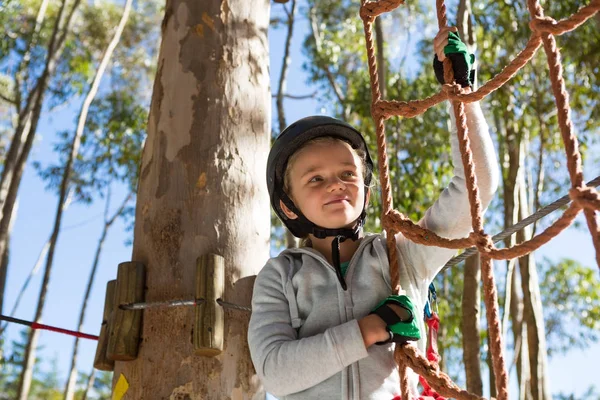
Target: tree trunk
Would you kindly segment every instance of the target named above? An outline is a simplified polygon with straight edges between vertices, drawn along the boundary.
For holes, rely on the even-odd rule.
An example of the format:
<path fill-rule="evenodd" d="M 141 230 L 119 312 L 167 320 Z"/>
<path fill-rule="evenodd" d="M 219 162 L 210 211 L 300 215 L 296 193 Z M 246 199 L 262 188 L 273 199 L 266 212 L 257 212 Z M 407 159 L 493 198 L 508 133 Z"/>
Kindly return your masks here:
<path fill-rule="evenodd" d="M 291 5 L 291 9 L 288 13 L 286 6 L 282 5 L 286 11 L 288 17 L 287 26 L 287 31 L 281 70 L 277 93 L 276 101 L 279 131 L 282 132 L 287 126 L 283 101 L 285 93 L 288 68 L 290 61 L 290 50 L 295 18 L 296 4 L 296 0 L 292 0 Z M 286 248 L 294 248 L 298 246 L 298 240 L 286 227 L 285 230 L 286 234 L 285 236 Z"/>
<path fill-rule="evenodd" d="M 86 387 L 83 392 L 81 400 L 87 400 L 87 397 L 89 392 L 92 388 L 94 386 L 96 370 L 93 367 L 92 370 L 88 378 L 87 382 Z"/>
<path fill-rule="evenodd" d="M 503 169 L 504 217 L 504 227 L 506 228 L 518 222 L 518 177 L 521 164 L 521 152 L 519 131 L 510 114 L 504 112 L 501 118 L 497 116 L 495 122 L 498 132 L 502 132 L 504 138 L 501 142 L 500 152 L 500 158 Z M 505 289 L 505 313 L 509 313 L 511 324 L 516 356 L 513 364 L 516 364 L 518 382 L 520 389 L 528 380 L 528 373 L 527 368 L 523 368 L 524 342 L 522 337 L 523 311 L 522 299 L 518 287 L 515 269 L 510 266 L 511 261 L 508 261 L 509 266 L 508 270 L 511 275 L 507 275 L 507 285 Z M 505 240 L 505 246 L 510 247 L 516 243 L 513 235 Z M 524 396 L 524 391 L 520 390 L 520 395 Z"/>
<path fill-rule="evenodd" d="M 382 27 L 381 25 L 382 17 L 380 17 L 375 19 L 375 37 L 377 52 L 376 51 L 377 63 L 377 69 L 378 75 L 379 87 L 381 94 L 381 98 L 384 99 L 386 98 L 386 60 L 384 50 L 384 45 L 385 41 Z"/>
<path fill-rule="evenodd" d="M 121 34 L 127 21 L 133 0 L 127 0 L 123 14 L 112 39 L 103 56 L 91 86 L 83 102 L 79 116 L 78 123 L 71 145 L 69 157 L 64 167 L 54 225 L 49 247 L 47 260 L 34 320 L 40 323 L 42 315 L 53 265 L 53 260 L 60 231 L 63 212 L 63 205 L 67 196 L 73 165 L 78 154 L 81 141 L 87 119 L 89 108 L 98 91 L 99 85 L 114 50 L 119 42 Z M 38 330 L 31 330 L 28 344 L 26 349 L 21 377 L 19 383 L 20 400 L 26 400 L 28 397 L 35 360 L 35 348 L 32 344 L 37 342 Z M 35 128 L 39 119 L 39 109 L 37 115 L 34 113 L 35 119 L 29 136 L 34 136 Z M 27 154 L 24 147 L 22 156 Z"/>
<path fill-rule="evenodd" d="M 481 374 L 479 324 L 481 301 L 480 287 L 481 275 L 479 256 L 478 254 L 465 260 L 462 305 L 463 359 L 465 368 L 467 391 L 483 396 L 483 386 Z"/>
<path fill-rule="evenodd" d="M 39 36 L 39 32 L 43 24 L 49 0 L 42 0 L 36 19 L 33 31 L 32 32 L 31 39 L 28 43 L 23 53 L 23 56 L 17 68 L 17 72 L 15 74 L 14 97 L 16 104 L 17 113 L 20 114 L 21 110 L 22 95 L 21 94 L 21 83 L 27 81 L 29 76 L 31 53 L 31 49 L 35 47 Z"/>
<path fill-rule="evenodd" d="M 493 363 L 491 351 L 491 346 L 489 342 L 489 336 L 490 338 L 489 330 L 489 328 L 487 334 L 488 341 L 487 362 L 489 378 L 490 398 L 494 398 L 497 396 L 496 385 L 496 380 L 493 367 Z"/>
<path fill-rule="evenodd" d="M 527 343 L 531 381 L 530 388 L 533 400 L 551 400 L 547 375 L 547 359 L 545 339 L 545 326 L 541 301 L 541 296 L 534 255 L 531 253 L 519 259 L 524 308 L 523 316 L 527 326 Z M 525 185 L 524 172 L 521 168 L 519 179 L 519 206 L 521 219 L 527 217 L 530 213 L 528 205 L 527 192 Z M 531 229 L 528 227 L 517 233 L 517 242 L 522 242 L 531 238 Z"/>
<path fill-rule="evenodd" d="M 0 259 L 4 258 L 8 248 L 8 235 L 10 228 L 12 213 L 16 200 L 24 168 L 32 146 L 41 113 L 45 91 L 54 72 L 63 49 L 67 33 L 74 13 L 82 0 L 75 0 L 69 13 L 64 19 L 64 23 L 61 28 L 62 17 L 68 1 L 64 0 L 61 4 L 52 33 L 48 48 L 48 54 L 43 72 L 29 95 L 25 106 L 19 114 L 17 128 L 13 136 L 10 147 L 5 160 L 0 183 Z"/>
<path fill-rule="evenodd" d="M 329 68 L 329 65 L 320 61 L 318 67 L 322 69 L 325 74 L 330 85 L 343 111 L 343 119 L 347 119 L 349 112 L 346 106 L 345 96 L 336 81 L 334 76 Z M 309 11 L 309 14 L 311 30 L 317 53 L 321 53 L 323 52 L 318 18 L 316 12 L 316 7 L 312 6 Z"/>
<path fill-rule="evenodd" d="M 95 276 L 106 237 L 110 228 L 117 218 L 122 214 L 125 207 L 132 197 L 132 192 L 125 199 L 112 217 L 108 218 L 108 210 L 110 202 L 110 193 L 107 197 L 104 220 L 104 226 L 100 238 L 98 242 L 96 251 L 86 288 L 80 312 L 77 331 L 82 331 L 88 302 L 93 284 L 94 284 Z M 68 375 L 64 393 L 64 400 L 73 400 L 74 396 L 77 376 L 77 371 L 76 366 L 78 351 L 79 337 L 74 339 L 74 345 L 71 360 L 71 366 Z"/>
<path fill-rule="evenodd" d="M 195 298 L 196 259 L 203 254 L 215 253 L 225 257 L 225 301 L 238 304 L 249 304 L 253 279 L 244 279 L 259 272 L 269 254 L 269 201 L 264 180 L 270 133 L 269 61 L 267 36 L 270 3 L 266 1 L 171 0 L 166 5 L 162 41 L 142 162 L 137 202 L 132 259 L 146 265 L 146 302 Z M 194 309 L 189 307 L 150 309 L 143 311 L 142 337 L 137 360 L 115 363 L 113 386 L 121 375 L 130 383 L 124 399 L 252 399 L 261 389 L 250 359 L 246 339 L 249 313 L 225 308 L 224 351 L 216 357 L 196 356 L 192 342 L 194 323 Z"/>
<path fill-rule="evenodd" d="M 5 240 L 5 246 L 7 246 L 7 250 L 2 256 L 0 260 L 0 314 L 3 314 L 4 304 L 4 296 L 6 287 L 8 266 L 9 262 L 9 256 L 8 245 L 10 242 L 10 234 L 11 234 L 16 216 L 18 212 L 18 202 L 12 210 L 13 216 L 11 217 L 11 221 Z M 5 329 L 0 327 L 0 337 Z M 0 350 L 2 347 L 1 342 L 0 344 Z"/>

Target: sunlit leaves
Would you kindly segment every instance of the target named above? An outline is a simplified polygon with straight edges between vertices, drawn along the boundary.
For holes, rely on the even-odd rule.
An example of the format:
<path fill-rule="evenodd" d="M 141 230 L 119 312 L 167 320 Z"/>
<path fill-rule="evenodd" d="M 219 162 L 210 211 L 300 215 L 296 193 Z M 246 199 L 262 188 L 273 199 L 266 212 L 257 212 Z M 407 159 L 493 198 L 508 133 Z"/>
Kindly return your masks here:
<path fill-rule="evenodd" d="M 549 354 L 566 352 L 573 348 L 584 348 L 593 342 L 597 342 L 600 336 L 600 284 L 597 270 L 586 267 L 571 259 L 564 259 L 557 263 L 545 260 L 541 278 L 541 290 L 544 306 L 544 314 L 546 325 L 548 348 Z"/>

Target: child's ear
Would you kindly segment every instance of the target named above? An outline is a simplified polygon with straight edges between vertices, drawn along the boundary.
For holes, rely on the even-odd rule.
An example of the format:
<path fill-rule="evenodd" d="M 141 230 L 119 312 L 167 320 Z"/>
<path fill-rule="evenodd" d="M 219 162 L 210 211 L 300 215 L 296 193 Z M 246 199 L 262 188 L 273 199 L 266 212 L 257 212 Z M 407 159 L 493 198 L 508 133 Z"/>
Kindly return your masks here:
<path fill-rule="evenodd" d="M 288 218 L 293 220 L 298 218 L 298 216 L 293 212 L 284 204 L 282 200 L 280 200 L 280 207 L 284 213 Z"/>

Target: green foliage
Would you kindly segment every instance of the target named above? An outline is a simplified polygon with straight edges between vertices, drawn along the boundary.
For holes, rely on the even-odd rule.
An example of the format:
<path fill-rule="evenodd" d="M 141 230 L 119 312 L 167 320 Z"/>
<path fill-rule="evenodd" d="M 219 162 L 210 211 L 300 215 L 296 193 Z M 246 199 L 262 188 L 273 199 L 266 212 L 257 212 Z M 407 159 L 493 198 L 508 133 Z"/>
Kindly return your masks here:
<path fill-rule="evenodd" d="M 0 360 L 0 399 L 13 399 L 17 397 L 18 384 L 22 366 L 23 358 L 27 341 L 27 328 L 20 332 L 20 341 L 12 341 L 10 347 L 3 346 L 5 352 Z M 45 360 L 37 356 L 35 362 L 33 369 L 33 375 L 30 393 L 28 399 L 35 400 L 57 400 L 62 399 L 62 390 L 60 389 L 59 375 L 59 371 L 56 358 L 50 360 L 48 369 L 42 369 L 41 367 Z M 44 349 L 40 345 L 35 353 L 39 355 Z"/>
<path fill-rule="evenodd" d="M 554 264 L 548 259 L 544 260 L 540 284 L 543 304 L 549 355 L 565 353 L 574 348 L 584 349 L 593 343 L 597 343 L 600 336 L 600 284 L 597 278 L 597 270 L 586 267 L 571 259 L 566 258 Z"/>
<path fill-rule="evenodd" d="M 94 381 L 90 392 L 87 393 L 86 399 L 93 400 L 110 400 L 112 397 L 112 381 L 113 373 L 104 371 L 94 370 Z M 74 396 L 74 400 L 82 400 L 89 381 L 90 376 L 80 372 L 78 378 L 78 388 Z"/>

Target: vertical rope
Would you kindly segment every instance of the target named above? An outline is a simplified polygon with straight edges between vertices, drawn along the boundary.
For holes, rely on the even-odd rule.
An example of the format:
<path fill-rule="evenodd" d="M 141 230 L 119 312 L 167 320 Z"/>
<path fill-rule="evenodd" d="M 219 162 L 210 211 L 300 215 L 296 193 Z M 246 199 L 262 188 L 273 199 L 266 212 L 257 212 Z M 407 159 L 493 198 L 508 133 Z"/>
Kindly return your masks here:
<path fill-rule="evenodd" d="M 572 184 L 573 188 L 581 189 L 585 188 L 582 169 L 578 140 L 574 132 L 573 126 L 570 115 L 569 95 L 566 89 L 563 77 L 563 71 L 560 51 L 556 45 L 556 41 L 555 36 L 547 32 L 541 34 L 550 72 L 551 86 L 556 102 L 558 120 L 567 158 L 567 166 Z M 600 233 L 595 211 L 585 207 L 584 212 L 586 220 L 592 239 L 596 254 L 596 261 L 600 267 Z M 528 0 L 528 7 L 533 20 L 540 19 L 544 17 L 543 9 L 537 0 Z"/>
<path fill-rule="evenodd" d="M 383 115 L 375 113 L 375 109 L 374 105 L 381 100 L 381 93 L 379 87 L 379 82 L 372 28 L 374 18 L 370 17 L 363 17 L 363 21 L 367 50 L 368 64 L 370 77 L 372 100 L 372 108 L 371 112 L 376 124 L 376 132 L 378 152 L 378 165 L 380 176 L 380 183 L 382 187 L 382 220 L 388 217 L 393 208 L 393 200 L 391 188 L 387 150 L 385 134 L 385 120 Z M 398 256 L 395 239 L 395 232 L 388 228 L 386 241 L 389 257 L 389 265 L 391 281 L 393 293 L 397 294 L 402 290 L 399 278 Z M 403 400 L 410 400 L 410 396 L 408 366 L 400 356 L 400 347 L 395 348 L 395 359 L 398 365 L 398 370 L 400 381 L 401 396 Z M 363 0 L 362 4 L 365 5 L 366 1 Z"/>

